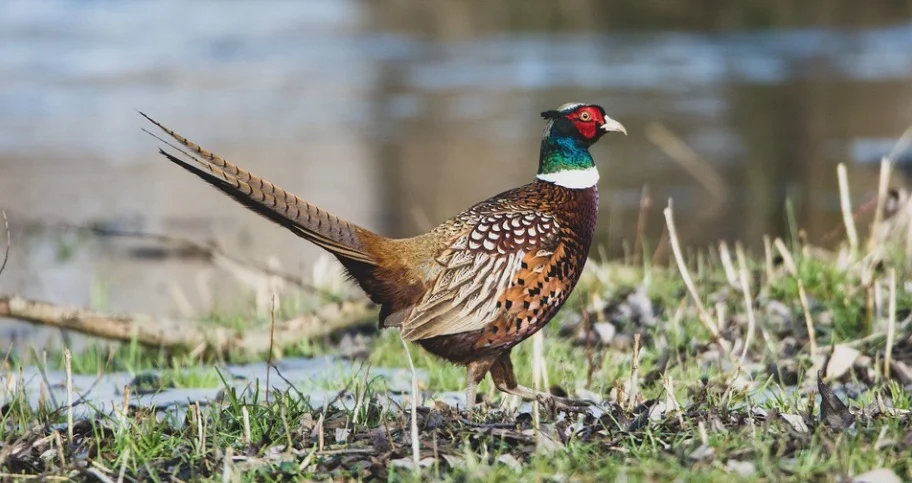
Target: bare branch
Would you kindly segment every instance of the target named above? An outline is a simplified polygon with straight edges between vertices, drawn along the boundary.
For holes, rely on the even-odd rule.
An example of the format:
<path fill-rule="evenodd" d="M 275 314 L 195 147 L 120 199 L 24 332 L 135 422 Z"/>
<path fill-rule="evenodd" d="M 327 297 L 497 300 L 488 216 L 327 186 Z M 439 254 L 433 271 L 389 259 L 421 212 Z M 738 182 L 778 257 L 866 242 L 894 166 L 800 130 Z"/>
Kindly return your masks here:
<path fill-rule="evenodd" d="M 151 347 L 191 351 L 201 346 L 214 353 L 225 355 L 236 353 L 259 354 L 270 349 L 270 331 L 257 327 L 242 331 L 195 321 L 180 320 L 141 314 L 112 315 L 79 307 L 63 306 L 47 302 L 24 299 L 17 296 L 0 296 L 0 317 L 7 317 L 127 343 L 134 339 L 140 344 Z M 292 344 L 303 339 L 320 337 L 338 330 L 370 323 L 374 310 L 373 305 L 365 300 L 326 305 L 313 314 L 303 315 L 275 325 L 275 340 L 285 344 Z"/>

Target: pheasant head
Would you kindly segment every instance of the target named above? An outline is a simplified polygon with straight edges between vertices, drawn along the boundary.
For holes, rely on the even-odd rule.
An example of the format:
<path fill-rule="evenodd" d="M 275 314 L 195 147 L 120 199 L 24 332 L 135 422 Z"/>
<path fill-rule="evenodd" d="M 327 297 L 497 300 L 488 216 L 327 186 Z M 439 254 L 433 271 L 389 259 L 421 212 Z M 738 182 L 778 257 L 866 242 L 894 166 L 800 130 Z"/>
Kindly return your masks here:
<path fill-rule="evenodd" d="M 597 183 L 599 176 L 588 148 L 604 135 L 610 132 L 620 132 L 626 135 L 626 129 L 617 121 L 607 116 L 603 107 L 592 104 L 569 103 L 552 110 L 540 113 L 546 122 L 542 137 L 539 168 L 537 178 L 569 188 L 577 189 L 590 188 Z"/>

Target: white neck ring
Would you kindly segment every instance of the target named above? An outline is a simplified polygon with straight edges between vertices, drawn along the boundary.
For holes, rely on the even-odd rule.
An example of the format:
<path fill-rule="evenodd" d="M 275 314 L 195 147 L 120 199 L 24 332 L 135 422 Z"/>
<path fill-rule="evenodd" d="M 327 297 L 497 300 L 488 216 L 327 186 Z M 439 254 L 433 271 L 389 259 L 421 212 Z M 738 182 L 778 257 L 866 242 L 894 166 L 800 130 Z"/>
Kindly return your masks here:
<path fill-rule="evenodd" d="M 599 175 L 598 170 L 594 167 L 583 169 L 567 169 L 552 173 L 536 175 L 538 179 L 556 184 L 563 187 L 571 189 L 586 189 L 595 186 L 599 180 Z"/>

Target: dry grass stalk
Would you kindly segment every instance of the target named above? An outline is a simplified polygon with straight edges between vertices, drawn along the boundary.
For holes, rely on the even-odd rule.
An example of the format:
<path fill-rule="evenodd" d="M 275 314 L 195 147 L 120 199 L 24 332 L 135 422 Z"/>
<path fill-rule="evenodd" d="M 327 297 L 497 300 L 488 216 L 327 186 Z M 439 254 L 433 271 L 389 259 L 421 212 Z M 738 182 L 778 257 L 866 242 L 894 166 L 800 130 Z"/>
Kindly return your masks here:
<path fill-rule="evenodd" d="M 123 483 L 125 478 L 126 471 L 128 464 L 130 456 L 130 448 L 126 447 L 122 455 L 123 460 L 120 468 L 118 476 L 117 483 Z"/>
<path fill-rule="evenodd" d="M 726 319 L 727 321 L 726 304 L 722 302 L 717 302 L 715 306 L 716 317 L 717 321 L 716 326 L 721 334 L 727 327 Z"/>
<path fill-rule="evenodd" d="M 881 223 L 883 219 L 884 209 L 887 197 L 892 166 L 888 158 L 883 158 L 881 162 L 876 206 L 875 213 L 868 242 L 868 251 L 873 250 L 877 243 L 877 236 L 879 232 Z"/>
<path fill-rule="evenodd" d="M 417 419 L 418 391 L 418 382 L 417 373 L 415 369 L 408 345 L 404 338 L 400 336 L 400 340 L 405 351 L 409 365 L 412 380 L 410 400 L 411 404 L 410 413 L 410 437 L 412 445 L 412 454 L 415 473 L 420 471 L 420 446 Z"/>
<path fill-rule="evenodd" d="M 270 313 L 270 332 L 269 345 L 267 359 L 266 390 L 265 397 L 267 405 L 270 400 L 270 375 L 273 369 L 274 346 L 275 336 L 275 318 L 277 295 L 273 292 L 272 303 Z"/>
<path fill-rule="evenodd" d="M 1 275 L 7 264 L 11 247 L 11 233 L 7 216 L 4 210 L 0 210 L 0 214 L 3 218 L 6 232 L 6 245 L 5 254 L 3 260 L 1 265 L 0 263 L 0 273 Z"/>
<path fill-rule="evenodd" d="M 199 402 L 195 402 L 192 407 L 194 416 L 196 420 L 197 434 L 197 438 L 198 450 L 202 455 L 204 452 L 204 443 L 205 441 L 203 425 L 203 420 L 201 412 L 201 408 Z"/>
<path fill-rule="evenodd" d="M 774 268 L 772 250 L 772 244 L 770 236 L 764 233 L 763 239 L 765 259 L 766 277 L 767 283 L 770 283 L 774 277 L 775 273 Z"/>
<path fill-rule="evenodd" d="M 698 310 L 699 318 L 706 328 L 712 335 L 714 340 L 719 340 L 719 332 L 714 322 L 712 317 L 706 309 L 702 302 L 684 261 L 682 253 L 674 223 L 673 215 L 672 200 L 670 199 L 667 207 L 664 211 L 671 246 L 679 271 L 687 289 Z"/>
<path fill-rule="evenodd" d="M 649 185 L 647 184 L 642 187 L 640 202 L 639 205 L 636 229 L 636 238 L 634 246 L 634 252 L 633 263 L 638 264 L 646 257 L 644 243 L 647 228 L 648 214 L 652 204 L 652 199 L 650 193 Z"/>
<path fill-rule="evenodd" d="M 748 320 L 748 330 L 740 358 L 740 364 L 743 365 L 749 348 L 754 336 L 756 325 L 756 321 L 753 309 L 753 300 L 750 289 L 746 260 L 743 250 L 740 245 L 736 245 L 736 251 L 739 268 L 739 276 L 740 284 L 744 299 L 745 308 Z"/>
<path fill-rule="evenodd" d="M 92 460 L 92 466 L 84 471 L 89 474 L 90 474 L 102 483 L 115 483 L 101 470 L 107 470 L 97 462 Z M 98 469 L 101 467 L 102 469 Z"/>
<path fill-rule="evenodd" d="M 890 369 L 892 354 L 892 349 L 895 335 L 896 315 L 896 287 L 897 283 L 896 276 L 896 272 L 894 268 L 890 268 L 889 273 L 890 278 L 889 295 L 889 314 L 884 361 L 884 376 L 890 378 Z"/>
<path fill-rule="evenodd" d="M 543 377 L 544 349 L 544 344 L 543 331 L 539 330 L 533 336 L 532 344 L 533 354 L 533 391 L 541 391 Z M 533 426 L 538 436 L 536 441 L 540 441 L 540 406 L 538 400 L 532 402 L 533 415 Z"/>
<path fill-rule="evenodd" d="M 325 436 L 325 430 L 324 425 L 327 406 L 324 404 L 324 408 L 317 423 L 318 443 L 318 452 L 324 452 Z"/>
<path fill-rule="evenodd" d="M 733 264 L 730 251 L 726 242 L 722 241 L 719 245 L 719 253 L 722 265 L 728 281 L 729 285 L 736 288 L 740 286 L 738 277 Z"/>
<path fill-rule="evenodd" d="M 232 473 L 233 449 L 231 446 L 227 446 L 225 450 L 223 466 L 222 479 L 222 483 L 231 483 L 232 479 Z"/>
<path fill-rule="evenodd" d="M 635 332 L 634 337 L 633 355 L 629 387 L 629 392 L 627 396 L 627 400 L 628 410 L 632 410 L 637 406 L 638 388 L 638 374 L 639 366 L 640 344 L 640 334 Z"/>
<path fill-rule="evenodd" d="M 63 443 L 62 438 L 59 431 L 53 431 L 54 440 L 57 448 L 58 457 L 60 462 L 60 467 L 66 467 L 66 462 Z"/>
<path fill-rule="evenodd" d="M 677 163 L 704 187 L 713 197 L 717 203 L 727 198 L 728 194 L 727 184 L 709 162 L 702 158 L 678 137 L 662 124 L 653 123 L 646 126 L 645 131 L 647 139 L 661 149 L 668 156 Z"/>
<path fill-rule="evenodd" d="M 674 413 L 681 427 L 685 427 L 685 423 L 683 417 L 682 407 L 675 395 L 674 392 L 673 378 L 667 374 L 663 379 L 663 385 L 666 395 L 666 402 L 665 400 L 666 411 L 670 411 Z"/>
<path fill-rule="evenodd" d="M 813 320 L 810 312 L 809 303 L 804 285 L 799 275 L 795 261 L 782 240 L 780 238 L 776 238 L 774 245 L 782 258 L 785 265 L 790 274 L 795 278 L 798 288 L 800 302 L 802 306 L 809 339 L 810 353 L 812 360 L 817 356 L 817 348 Z"/>
<path fill-rule="evenodd" d="M 858 252 L 858 236 L 853 214 L 852 209 L 846 168 L 844 163 L 840 163 L 837 167 L 837 172 L 840 196 L 840 204 L 847 237 L 849 244 L 853 260 Z"/>
<path fill-rule="evenodd" d="M 293 448 L 293 441 L 288 422 L 287 413 L 287 408 L 285 403 L 285 399 L 280 399 L 280 417 L 282 422 L 286 437 L 286 452 L 290 453 Z"/>
<path fill-rule="evenodd" d="M 64 351 L 65 365 L 66 381 L 67 403 L 67 422 L 68 442 L 72 444 L 74 440 L 73 403 L 73 389 L 72 380 L 71 353 L 67 347 Z"/>
<path fill-rule="evenodd" d="M 130 384 L 124 384 L 122 404 L 119 415 L 121 432 L 127 429 L 127 418 L 129 414 L 130 390 Z"/>
<path fill-rule="evenodd" d="M 245 404 L 241 409 L 242 413 L 243 425 L 243 431 L 242 442 L 245 446 L 250 444 L 252 440 L 251 435 L 249 412 Z"/>
<path fill-rule="evenodd" d="M 709 445 L 708 436 L 705 425 L 704 421 L 701 419 L 698 423 L 698 431 L 702 445 Z"/>

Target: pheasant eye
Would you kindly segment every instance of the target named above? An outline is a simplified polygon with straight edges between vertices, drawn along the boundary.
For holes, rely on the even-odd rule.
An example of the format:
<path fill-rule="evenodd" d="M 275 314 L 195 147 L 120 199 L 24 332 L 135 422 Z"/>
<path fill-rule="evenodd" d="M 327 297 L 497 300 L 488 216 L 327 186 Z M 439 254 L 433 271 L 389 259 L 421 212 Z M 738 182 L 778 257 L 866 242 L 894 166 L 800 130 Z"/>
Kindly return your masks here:
<path fill-rule="evenodd" d="M 589 112 L 585 111 L 580 114 L 580 120 L 585 121 L 589 121 L 591 118 L 591 116 Z"/>

